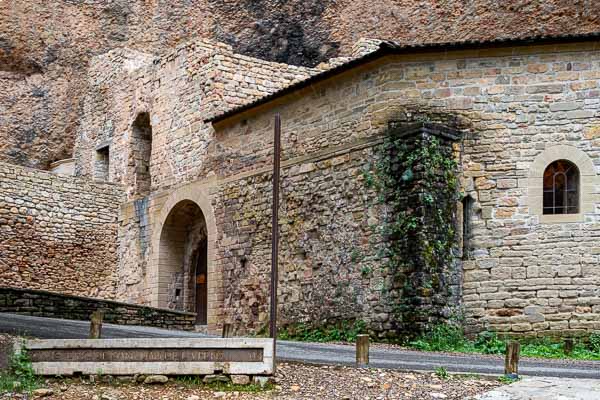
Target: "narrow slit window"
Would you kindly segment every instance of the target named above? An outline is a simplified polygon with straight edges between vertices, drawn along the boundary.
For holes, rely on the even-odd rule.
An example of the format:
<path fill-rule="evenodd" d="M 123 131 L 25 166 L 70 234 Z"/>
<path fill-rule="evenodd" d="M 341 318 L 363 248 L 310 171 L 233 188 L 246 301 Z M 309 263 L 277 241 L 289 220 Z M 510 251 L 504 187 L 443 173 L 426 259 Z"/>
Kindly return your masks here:
<path fill-rule="evenodd" d="M 560 214 L 577 214 L 579 211 L 579 198 L 580 176 L 578 168 L 572 163 L 566 160 L 559 160 L 550 164 L 545 170 L 543 178 L 543 214 L 549 215 Z"/>
<path fill-rule="evenodd" d="M 109 181 L 110 154 L 108 145 L 97 150 L 96 154 L 95 167 L 95 179 L 99 181 Z"/>
<path fill-rule="evenodd" d="M 463 212 L 462 214 L 463 218 L 462 235 L 462 259 L 469 259 L 471 245 L 470 241 L 472 234 L 473 203 L 474 203 L 472 196 L 467 196 L 463 198 L 462 203 Z"/>

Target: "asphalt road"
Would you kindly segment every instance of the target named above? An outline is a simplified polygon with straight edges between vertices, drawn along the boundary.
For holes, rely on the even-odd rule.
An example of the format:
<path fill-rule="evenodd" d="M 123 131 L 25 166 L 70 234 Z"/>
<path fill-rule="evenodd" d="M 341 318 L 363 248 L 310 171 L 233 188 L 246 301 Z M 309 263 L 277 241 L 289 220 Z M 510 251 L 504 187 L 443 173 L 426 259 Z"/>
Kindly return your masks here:
<path fill-rule="evenodd" d="M 504 363 L 503 357 L 461 354 L 431 353 L 378 347 L 376 346 L 370 350 L 370 366 L 376 367 L 416 371 L 431 371 L 438 367 L 445 367 L 449 372 L 502 375 Z M 89 332 L 89 322 L 34 317 L 0 313 L 0 332 L 39 338 L 86 338 Z M 354 347 L 347 345 L 319 344 L 284 341 L 277 341 L 277 356 L 279 360 L 321 364 L 335 364 L 354 365 L 355 361 Z M 521 375 L 573 378 L 585 378 L 600 379 L 600 361 L 572 361 L 524 359 L 520 362 L 520 371 Z M 147 327 L 104 324 L 102 332 L 104 338 L 151 337 L 206 337 L 202 334 L 183 331 L 174 331 Z"/>

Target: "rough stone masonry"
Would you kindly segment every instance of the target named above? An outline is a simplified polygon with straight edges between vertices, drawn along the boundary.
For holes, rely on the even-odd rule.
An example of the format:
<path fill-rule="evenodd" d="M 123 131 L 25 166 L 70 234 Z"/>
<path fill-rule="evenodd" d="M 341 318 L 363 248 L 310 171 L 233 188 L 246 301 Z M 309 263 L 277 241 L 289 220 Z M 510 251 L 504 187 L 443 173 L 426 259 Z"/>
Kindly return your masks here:
<path fill-rule="evenodd" d="M 123 188 L 116 183 L 96 182 L 81 178 L 57 176 L 51 173 L 8 164 L 0 162 L 0 286 L 36 289 L 48 289 L 56 292 L 109 299 L 115 298 L 118 260 L 118 220 L 120 203 L 125 200 Z"/>
<path fill-rule="evenodd" d="M 430 284 L 421 278 L 414 304 L 428 311 L 419 321 L 429 325 L 449 320 L 462 320 L 469 333 L 488 329 L 512 335 L 581 335 L 600 328 L 597 189 L 600 185 L 597 174 L 600 95 L 600 53 L 594 36 L 576 38 L 537 38 L 527 42 L 481 43 L 413 48 L 365 40 L 357 44 L 350 59 L 335 59 L 316 68 L 293 67 L 236 54 L 230 46 L 195 40 L 158 56 L 121 48 L 92 59 L 75 152 L 77 181 L 91 185 L 87 192 L 104 193 L 101 188 L 119 187 L 118 196 L 102 206 L 110 209 L 106 222 L 119 215 L 115 253 L 101 261 L 110 263 L 112 290 L 95 294 L 119 300 L 198 313 L 196 323 L 215 333 L 224 323 L 232 323 L 237 334 L 260 333 L 267 327 L 270 253 L 270 207 L 273 119 L 276 112 L 282 116 L 281 247 L 279 296 L 281 325 L 307 324 L 318 326 L 362 320 L 373 335 L 392 338 L 408 330 L 398 306 L 406 292 L 406 277 L 427 275 L 414 271 L 398 280 L 379 251 L 387 240 L 382 228 L 392 209 L 378 202 L 379 193 L 365 181 L 382 157 L 381 146 L 391 127 L 425 123 L 456 132 L 456 139 L 447 149 L 457 164 L 458 194 L 454 213 L 453 258 Z M 558 215 L 543 214 L 544 176 L 548 166 L 564 159 L 577 168 L 577 212 Z M 8 283 L 19 282 L 29 269 L 45 265 L 42 258 L 11 277 Z M 14 199 L 27 197 L 27 186 L 21 186 Z M 96 195 L 78 200 L 93 208 Z M 7 178 L 26 182 L 26 176 L 9 174 Z M 84 271 L 75 285 L 86 288 Z M 100 243 L 115 243 L 114 231 Z M 80 222 L 86 226 L 91 212 Z"/>

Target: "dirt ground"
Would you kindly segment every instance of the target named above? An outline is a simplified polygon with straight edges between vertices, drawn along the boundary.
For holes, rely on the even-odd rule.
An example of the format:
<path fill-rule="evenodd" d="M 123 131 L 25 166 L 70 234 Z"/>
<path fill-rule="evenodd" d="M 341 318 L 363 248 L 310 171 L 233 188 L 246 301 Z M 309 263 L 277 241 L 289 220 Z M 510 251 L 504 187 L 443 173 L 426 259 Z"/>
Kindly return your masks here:
<path fill-rule="evenodd" d="M 269 390 L 260 390 L 255 386 L 249 386 L 249 392 L 233 388 L 221 388 L 198 385 L 181 380 L 170 380 L 166 385 L 146 385 L 105 377 L 94 383 L 82 378 L 60 380 L 56 379 L 46 380 L 42 386 L 52 390 L 52 394 L 42 397 L 49 400 L 143 400 L 147 399 L 170 400 L 233 399 L 314 399 L 318 400 L 339 399 L 356 400 L 381 399 L 417 399 L 421 400 L 436 399 L 468 399 L 474 395 L 488 391 L 501 385 L 498 381 L 476 377 L 453 377 L 442 379 L 431 373 L 410 373 L 381 369 L 362 369 L 345 367 L 280 363 L 273 384 Z M 4 393 L 0 395 L 0 400 L 17 399 L 30 399 L 35 397 L 21 394 Z"/>

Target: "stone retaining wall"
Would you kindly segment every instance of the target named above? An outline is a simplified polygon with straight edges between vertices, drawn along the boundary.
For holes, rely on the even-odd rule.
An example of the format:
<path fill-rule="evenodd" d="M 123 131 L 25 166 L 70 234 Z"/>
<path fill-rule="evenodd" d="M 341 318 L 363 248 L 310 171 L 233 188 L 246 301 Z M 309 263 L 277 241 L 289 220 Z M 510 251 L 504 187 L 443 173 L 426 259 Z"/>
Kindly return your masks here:
<path fill-rule="evenodd" d="M 92 313 L 97 310 L 104 310 L 104 322 L 114 324 L 150 326 L 171 329 L 191 330 L 194 328 L 195 314 L 135 305 L 107 300 L 65 295 L 44 291 L 0 287 L 0 312 L 55 318 L 81 320 L 89 320 Z"/>
<path fill-rule="evenodd" d="M 0 163 L 0 286 L 50 290 L 62 293 L 102 298 L 115 298 L 116 270 L 118 265 L 117 242 L 119 208 L 125 196 L 120 185 L 91 182 L 87 179 L 56 175 L 48 172 Z"/>

